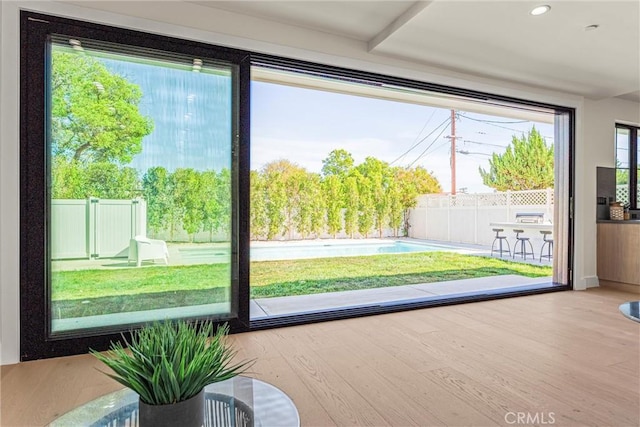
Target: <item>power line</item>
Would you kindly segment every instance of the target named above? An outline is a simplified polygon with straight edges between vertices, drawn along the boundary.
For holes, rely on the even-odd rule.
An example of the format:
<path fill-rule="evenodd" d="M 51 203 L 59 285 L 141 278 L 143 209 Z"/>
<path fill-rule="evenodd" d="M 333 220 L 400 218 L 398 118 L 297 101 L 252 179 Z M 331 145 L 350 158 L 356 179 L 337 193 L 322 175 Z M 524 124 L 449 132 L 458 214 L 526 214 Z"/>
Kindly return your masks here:
<path fill-rule="evenodd" d="M 444 132 L 446 129 L 446 125 L 436 137 L 430 145 L 425 148 L 421 154 L 412 162 L 407 166 L 410 167 L 426 154 L 427 150 L 429 150 L 438 139 Z M 449 120 L 450 119 L 446 120 L 449 121 Z"/>
<path fill-rule="evenodd" d="M 511 122 L 507 121 L 493 121 L 489 120 L 477 119 L 461 114 L 461 116 L 470 120 L 478 122 L 483 123 L 500 128 L 509 130 L 522 133 L 523 133 L 527 132 L 523 130 L 498 125 L 497 123 L 509 124 L 510 123 L 527 123 L 530 121 L 515 121 Z"/>
<path fill-rule="evenodd" d="M 438 150 L 442 149 L 443 148 L 450 148 L 450 144 L 449 141 L 445 141 L 445 142 L 435 147 L 426 153 L 427 154 L 432 154 Z"/>
<path fill-rule="evenodd" d="M 420 136 L 430 122 L 434 115 L 437 110 L 434 107 L 431 114 L 425 123 L 420 131 L 417 135 L 414 141 L 415 144 L 418 140 Z"/>
<path fill-rule="evenodd" d="M 442 126 L 446 126 L 450 120 L 449 116 L 447 119 L 446 119 L 437 126 L 427 135 L 414 144 L 407 150 L 397 158 L 388 164 L 392 165 L 401 159 L 423 142 L 434 133 Z"/>
<path fill-rule="evenodd" d="M 463 142 L 465 142 L 482 145 L 497 147 L 502 148 L 506 148 L 507 146 L 500 145 L 496 144 L 487 143 L 483 142 L 464 139 Z"/>
<path fill-rule="evenodd" d="M 460 113 L 461 116 L 469 119 L 472 120 L 485 123 L 491 123 L 512 124 L 526 123 L 530 122 L 528 120 L 510 121 L 502 121 L 494 120 L 478 119 L 474 118 L 461 114 Z"/>
<path fill-rule="evenodd" d="M 450 118 L 447 118 L 433 129 L 430 133 L 415 143 L 407 150 L 397 158 L 391 162 L 390 161 L 390 165 L 391 165 L 403 158 L 405 156 L 415 148 L 423 142 L 430 136 L 437 131 L 437 129 L 441 126 L 448 124 L 447 122 Z"/>
<path fill-rule="evenodd" d="M 527 131 L 499 125 L 496 123 L 502 123 L 506 124 L 513 123 L 528 123 L 531 121 L 496 121 L 477 119 L 461 114 L 459 115 L 470 120 L 482 123 L 496 127 L 521 133 L 523 134 L 527 132 Z M 545 139 L 553 139 L 553 137 L 541 135 Z"/>
<path fill-rule="evenodd" d="M 508 127 L 499 125 L 492 122 L 489 122 L 482 120 L 471 118 L 467 116 L 462 116 L 462 117 L 478 122 L 485 123 L 485 124 L 500 128 L 522 133 L 524 134 L 526 131 L 518 129 Z"/>

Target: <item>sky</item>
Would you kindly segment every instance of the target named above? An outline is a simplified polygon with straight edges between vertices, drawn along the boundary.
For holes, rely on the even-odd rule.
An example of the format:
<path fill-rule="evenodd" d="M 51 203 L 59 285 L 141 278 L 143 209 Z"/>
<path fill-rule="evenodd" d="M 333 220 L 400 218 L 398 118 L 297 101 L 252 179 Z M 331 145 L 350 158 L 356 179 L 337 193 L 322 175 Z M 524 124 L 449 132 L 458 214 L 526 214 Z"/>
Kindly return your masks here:
<path fill-rule="evenodd" d="M 196 73 L 192 71 L 120 60 L 100 58 L 109 70 L 138 85 L 143 95 L 139 105 L 139 112 L 145 116 L 152 118 L 154 125 L 152 133 L 144 137 L 142 143 L 142 152 L 134 157 L 130 165 L 143 173 L 150 167 L 162 166 L 172 171 L 178 168 L 192 168 L 199 170 L 231 168 L 231 77 L 222 66 L 217 67 L 218 73 Z M 209 70 L 216 69 L 210 65 Z"/>
<path fill-rule="evenodd" d="M 451 147 L 450 110 L 412 104 L 254 81 L 252 85 L 251 142 L 251 169 L 257 170 L 273 160 L 287 159 L 312 172 L 320 172 L 323 160 L 332 150 L 342 148 L 351 153 L 357 165 L 369 155 L 397 166 L 421 166 L 433 173 L 445 193 L 451 191 L 451 176 L 450 157 Z M 494 191 L 483 185 L 478 169 L 481 166 L 488 171 L 490 154 L 503 152 L 510 143 L 514 134 L 520 136 L 535 125 L 550 146 L 553 142 L 553 125 L 458 111 L 456 123 L 456 188 L 471 193 Z"/>
<path fill-rule="evenodd" d="M 277 84 L 253 81 L 251 85 L 251 170 L 258 170 L 270 161 L 286 159 L 312 172 L 320 172 L 323 160 L 333 149 L 344 149 L 352 154 L 357 164 L 372 156 L 396 166 L 423 166 L 437 178 L 444 192 L 451 192 L 451 147 L 450 110 L 446 109 Z M 143 139 L 143 149 L 130 165 L 143 173 L 151 166 L 163 166 L 170 170 L 189 167 L 199 170 L 218 169 L 230 166 L 231 116 L 231 78 L 227 75 L 199 73 L 125 61 L 102 59 L 108 68 L 140 86 L 143 96 L 139 108 L 142 113 L 153 118 L 155 130 Z M 490 154 L 503 152 L 514 134 L 519 136 L 536 126 L 550 145 L 553 141 L 553 125 L 458 111 L 456 122 L 456 190 L 473 193 L 494 191 L 483 185 L 478 168 L 488 169 Z"/>

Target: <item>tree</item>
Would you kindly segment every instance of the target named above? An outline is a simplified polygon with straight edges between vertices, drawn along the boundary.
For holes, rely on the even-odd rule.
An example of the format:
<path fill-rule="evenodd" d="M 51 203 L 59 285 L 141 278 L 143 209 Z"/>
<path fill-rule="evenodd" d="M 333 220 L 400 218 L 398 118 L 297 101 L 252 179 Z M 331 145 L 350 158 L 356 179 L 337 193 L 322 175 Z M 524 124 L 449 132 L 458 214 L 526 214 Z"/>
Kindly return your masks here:
<path fill-rule="evenodd" d="M 213 242 L 213 233 L 220 231 L 224 233 L 228 232 L 230 228 L 230 173 L 228 169 L 223 169 L 219 174 L 212 170 L 204 171 L 200 173 L 201 190 L 200 194 L 202 209 L 202 224 L 203 230 L 209 232 L 209 241 Z M 226 241 L 230 237 L 225 237 Z"/>
<path fill-rule="evenodd" d="M 231 237 L 230 233 L 231 227 L 231 197 L 231 172 L 229 168 L 224 168 L 217 174 L 216 191 L 217 210 L 215 213 L 215 231 L 225 233 L 225 241 L 230 241 Z"/>
<path fill-rule="evenodd" d="M 315 173 L 311 173 L 287 160 L 280 160 L 269 163 L 259 172 L 251 171 L 251 204 L 252 238 L 265 237 L 270 240 L 279 235 L 299 233 L 303 239 L 312 234 L 320 235 L 325 228 L 335 238 L 343 229 L 352 239 L 356 232 L 367 238 L 374 225 L 380 237 L 389 226 L 397 236 L 404 220 L 406 234 L 409 208 L 415 207 L 417 195 L 442 192 L 437 179 L 423 168 L 407 169 L 390 167 L 388 163 L 368 156 L 358 167 L 327 168 L 323 177 Z M 351 155 L 344 150 L 334 150 L 324 162 L 325 166 L 338 164 L 335 159 L 349 159 Z"/>
<path fill-rule="evenodd" d="M 51 197 L 54 199 L 79 199 L 86 198 L 84 187 L 84 174 L 77 162 L 72 160 L 68 160 L 62 157 L 54 157 L 52 160 L 52 192 Z"/>
<path fill-rule="evenodd" d="M 322 190 L 321 179 L 318 174 L 312 174 L 315 183 L 311 189 L 311 191 L 308 195 L 309 199 L 309 208 L 311 211 L 311 232 L 318 236 L 320 236 L 324 230 L 326 222 L 326 200 Z"/>
<path fill-rule="evenodd" d="M 140 114 L 138 107 L 142 96 L 139 86 L 128 81 L 124 78 L 109 71 L 103 63 L 89 56 L 53 50 L 51 87 L 52 95 L 52 115 L 51 119 L 52 137 L 52 152 L 54 156 L 60 156 L 83 163 L 96 162 L 129 163 L 135 154 L 141 153 L 143 137 L 151 133 L 153 126 L 151 119 Z"/>
<path fill-rule="evenodd" d="M 169 226 L 172 233 L 175 226 L 171 223 L 172 213 L 175 208 L 172 192 L 171 178 L 169 172 L 163 167 L 152 167 L 147 170 L 142 179 L 143 191 L 143 196 L 147 203 L 147 223 L 151 231 L 156 235 L 162 230 Z"/>
<path fill-rule="evenodd" d="M 262 173 L 266 183 L 268 228 L 267 233 L 267 238 L 272 239 L 278 235 L 289 233 L 290 236 L 294 229 L 294 216 L 299 205 L 300 195 L 300 182 L 307 172 L 303 169 L 287 160 L 278 160 L 269 163 L 263 167 Z"/>
<path fill-rule="evenodd" d="M 357 166 L 357 170 L 367 179 L 369 187 L 368 191 L 370 194 L 370 201 L 373 208 L 373 222 L 379 234 L 379 237 L 382 237 L 384 228 L 387 224 L 388 212 L 388 202 L 387 191 L 391 177 L 388 163 L 372 157 L 367 157 L 363 163 Z"/>
<path fill-rule="evenodd" d="M 132 199 L 139 195 L 140 191 L 138 172 L 134 168 L 118 166 L 112 163 L 104 162 L 95 162 L 89 164 L 84 168 L 85 178 L 84 187 L 85 197 L 96 197 L 108 199 Z"/>
<path fill-rule="evenodd" d="M 212 170 L 208 170 L 201 172 L 200 177 L 201 189 L 200 196 L 202 207 L 202 225 L 203 231 L 209 231 L 209 241 L 213 242 L 213 233 L 218 227 L 218 217 L 219 211 L 217 195 L 218 178 L 216 172 Z"/>
<path fill-rule="evenodd" d="M 405 210 L 402 205 L 402 196 L 399 182 L 394 179 L 392 179 L 389 184 L 387 194 L 388 217 L 389 221 L 388 225 L 394 230 L 394 236 L 398 236 L 398 232 L 403 223 L 403 214 Z"/>
<path fill-rule="evenodd" d="M 424 194 L 440 193 L 442 191 L 439 182 L 432 174 L 422 167 L 411 168 L 394 168 L 394 178 L 399 186 L 400 203 L 402 207 L 403 211 L 404 235 L 407 236 L 409 227 L 409 210 L 417 205 L 417 196 Z"/>
<path fill-rule="evenodd" d="M 250 171 L 250 232 L 253 239 L 258 239 L 267 235 L 268 229 L 267 196 L 266 187 L 266 182 L 262 174 L 257 171 Z"/>
<path fill-rule="evenodd" d="M 326 202 L 326 208 L 327 228 L 329 233 L 335 238 L 342 228 L 342 185 L 339 177 L 335 175 L 329 175 L 324 180 L 323 185 L 324 195 Z"/>
<path fill-rule="evenodd" d="M 181 219 L 182 226 L 189 236 L 189 241 L 193 242 L 195 233 L 200 229 L 204 215 L 203 214 L 200 195 L 201 189 L 201 184 L 200 173 L 190 168 L 179 168 L 172 174 L 174 200 L 177 206 Z"/>
<path fill-rule="evenodd" d="M 359 203 L 358 208 L 359 211 L 358 216 L 358 231 L 362 236 L 367 237 L 369 232 L 374 224 L 375 209 L 370 179 L 356 171 L 356 177 L 358 188 L 358 199 Z"/>
<path fill-rule="evenodd" d="M 518 137 L 514 135 L 511 143 L 503 154 L 494 153 L 489 161 L 490 165 L 489 171 L 485 171 L 482 167 L 478 168 L 484 184 L 499 191 L 510 190 L 514 191 L 552 188 L 554 184 L 554 152 L 553 145 L 547 146 L 544 139 L 534 126 L 526 136 Z"/>
<path fill-rule="evenodd" d="M 357 173 L 346 177 L 343 188 L 343 195 L 342 193 L 343 204 L 345 208 L 344 213 L 344 228 L 346 233 L 352 238 L 354 237 L 354 233 L 358 230 L 358 222 L 360 198 L 358 188 L 358 180 L 357 176 L 360 173 L 356 172 Z"/>
<path fill-rule="evenodd" d="M 321 187 L 321 180 L 319 175 L 314 173 L 305 172 L 304 175 L 300 175 L 299 190 L 299 195 L 295 209 L 295 225 L 297 232 L 301 234 L 303 240 L 310 234 L 316 232 L 321 231 L 324 221 L 322 221 L 325 215 L 317 215 L 316 211 L 323 208 L 324 205 Z"/>
<path fill-rule="evenodd" d="M 345 177 L 353 167 L 354 163 L 354 159 L 350 153 L 343 149 L 337 149 L 330 152 L 327 158 L 323 160 L 322 174 L 324 177 L 331 176 Z"/>
<path fill-rule="evenodd" d="M 61 199 L 81 199 L 91 197 L 110 199 L 131 199 L 137 197 L 140 192 L 140 182 L 137 171 L 135 169 L 106 162 L 96 162 L 85 165 L 75 160 L 68 160 L 57 156 L 53 161 L 52 169 L 53 173 L 52 198 Z"/>

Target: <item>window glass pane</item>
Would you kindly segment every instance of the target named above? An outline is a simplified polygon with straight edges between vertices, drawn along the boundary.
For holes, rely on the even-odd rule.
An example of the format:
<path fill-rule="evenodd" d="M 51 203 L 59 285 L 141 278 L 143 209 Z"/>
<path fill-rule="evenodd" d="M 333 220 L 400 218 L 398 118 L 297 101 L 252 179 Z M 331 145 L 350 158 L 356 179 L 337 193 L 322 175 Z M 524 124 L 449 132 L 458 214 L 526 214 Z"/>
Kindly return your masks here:
<path fill-rule="evenodd" d="M 616 128 L 616 167 L 621 168 L 629 168 L 629 157 L 630 135 L 630 130 L 623 128 Z"/>
<path fill-rule="evenodd" d="M 491 223 L 508 221 L 512 227 L 503 227 L 510 244 L 515 238 L 519 213 L 547 231 L 545 237 L 537 230 L 526 230 L 537 259 L 544 244 L 547 257 L 539 276 L 552 281 L 554 259 L 546 241 L 553 230 L 555 172 L 554 137 L 566 140 L 551 111 L 532 111 L 481 104 L 473 100 L 451 99 L 416 88 L 391 86 L 368 80 L 254 66 L 252 70 L 251 219 L 251 319 L 311 312 L 317 314 L 337 309 L 390 304 L 461 292 L 461 288 L 446 281 L 468 279 L 464 292 L 478 292 L 477 272 L 487 259 L 476 254 L 490 254 L 496 236 Z M 513 285 L 499 283 L 492 291 Z M 474 244 L 474 250 L 467 251 L 466 243 Z M 425 294 L 413 287 L 424 285 Z"/>
<path fill-rule="evenodd" d="M 621 128 L 616 128 L 616 200 L 620 202 L 629 203 L 629 160 L 630 138 L 630 133 L 629 129 Z"/>
<path fill-rule="evenodd" d="M 232 166 L 232 138 L 234 115 L 232 110 L 233 66 L 197 58 L 182 57 L 160 60 L 144 55 L 114 53 L 111 47 L 103 49 L 89 41 L 59 40 L 52 44 L 49 118 L 50 206 L 50 311 L 53 333 L 86 328 L 138 323 L 155 320 L 198 316 L 229 317 L 234 314 L 231 304 Z"/>

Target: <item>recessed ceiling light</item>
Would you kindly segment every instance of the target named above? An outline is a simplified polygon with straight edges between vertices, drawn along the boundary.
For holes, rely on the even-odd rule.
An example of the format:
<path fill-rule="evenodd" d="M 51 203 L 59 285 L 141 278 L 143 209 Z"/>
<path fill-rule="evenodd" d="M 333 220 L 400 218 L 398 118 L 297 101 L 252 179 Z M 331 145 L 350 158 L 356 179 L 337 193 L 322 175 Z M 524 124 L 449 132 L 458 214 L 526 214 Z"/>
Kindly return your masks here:
<path fill-rule="evenodd" d="M 530 14 L 536 16 L 541 15 L 548 12 L 551 8 L 549 5 L 540 5 L 531 10 Z"/>

